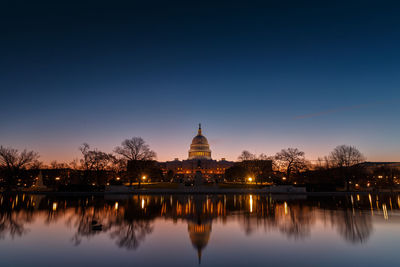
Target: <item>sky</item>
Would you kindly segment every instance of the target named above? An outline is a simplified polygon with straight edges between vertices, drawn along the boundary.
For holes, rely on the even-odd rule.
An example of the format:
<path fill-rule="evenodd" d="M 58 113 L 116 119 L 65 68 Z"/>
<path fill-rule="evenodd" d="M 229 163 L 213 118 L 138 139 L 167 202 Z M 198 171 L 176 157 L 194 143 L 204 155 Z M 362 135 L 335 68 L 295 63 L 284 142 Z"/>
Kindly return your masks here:
<path fill-rule="evenodd" d="M 244 148 L 252 153 L 272 155 L 284 148 L 295 147 L 305 152 L 307 158 L 313 160 L 329 154 L 335 146 L 344 144 L 356 146 L 370 161 L 400 161 L 400 48 L 400 6 L 390 3 L 378 5 L 372 1 L 259 1 L 185 1 L 179 2 L 157 1 L 2 1 L 0 7 L 0 145 L 38 151 L 44 163 L 53 160 L 68 162 L 80 156 L 78 147 L 84 142 L 109 153 L 126 138 L 140 136 L 157 152 L 158 160 L 186 159 L 191 140 L 196 133 L 198 123 L 202 123 L 203 133 L 209 140 L 213 158 L 235 160 Z"/>

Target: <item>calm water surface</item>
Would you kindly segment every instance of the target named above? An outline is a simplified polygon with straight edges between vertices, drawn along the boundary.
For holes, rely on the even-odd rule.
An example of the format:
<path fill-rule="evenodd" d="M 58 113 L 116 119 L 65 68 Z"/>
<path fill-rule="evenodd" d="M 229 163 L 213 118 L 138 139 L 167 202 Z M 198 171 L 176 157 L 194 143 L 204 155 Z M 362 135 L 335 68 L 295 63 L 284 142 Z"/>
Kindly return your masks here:
<path fill-rule="evenodd" d="M 23 194 L 19 195 L 1 195 L 0 228 L 0 266 L 199 266 L 264 266 L 269 265 L 294 266 L 398 266 L 400 262 L 400 197 L 396 195 L 353 195 L 345 197 L 293 197 L 261 195 L 164 195 L 85 197 L 62 197 Z"/>

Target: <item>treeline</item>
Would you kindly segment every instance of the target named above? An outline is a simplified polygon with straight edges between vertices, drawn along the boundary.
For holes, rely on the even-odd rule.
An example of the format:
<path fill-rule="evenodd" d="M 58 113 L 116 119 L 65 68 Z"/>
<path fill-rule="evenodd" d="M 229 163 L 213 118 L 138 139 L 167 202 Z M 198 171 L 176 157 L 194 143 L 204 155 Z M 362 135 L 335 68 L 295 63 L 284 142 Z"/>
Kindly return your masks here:
<path fill-rule="evenodd" d="M 172 181 L 175 174 L 171 169 L 163 173 L 156 161 L 156 154 L 140 136 L 125 140 L 110 153 L 93 148 L 89 144 L 85 143 L 80 146 L 81 158 L 68 163 L 60 163 L 53 161 L 47 166 L 39 161 L 39 154 L 34 151 L 23 150 L 19 151 L 13 148 L 0 146 L 0 186 L 8 190 L 18 187 L 30 187 L 37 182 L 39 174 L 42 174 L 45 185 L 57 188 L 70 185 L 103 186 L 108 184 L 137 183 L 144 181 Z M 304 152 L 296 148 L 283 149 L 272 157 L 264 154 L 256 155 L 246 150 L 241 153 L 236 163 L 225 171 L 224 181 L 303 185 L 311 186 L 311 190 L 333 190 L 339 186 L 347 190 L 354 188 L 369 187 L 388 187 L 392 188 L 399 183 L 400 174 L 399 168 L 384 166 L 369 168 L 364 164 L 365 158 L 361 152 L 353 146 L 342 145 L 336 147 L 330 154 L 313 162 L 307 159 Z"/>
<path fill-rule="evenodd" d="M 283 149 L 273 156 L 267 156 L 264 154 L 256 155 L 244 150 L 238 158 L 239 162 L 227 170 L 225 176 L 226 180 L 234 182 L 251 182 L 262 183 L 267 182 L 275 184 L 281 184 L 304 185 L 308 186 L 309 190 L 322 191 L 324 190 L 333 191 L 340 187 L 346 190 L 366 188 L 383 188 L 388 187 L 392 189 L 400 182 L 400 168 L 383 165 L 378 167 L 365 165 L 366 158 L 355 146 L 341 145 L 335 148 L 329 155 L 321 158 L 314 162 L 306 159 L 304 152 L 296 148 Z"/>
<path fill-rule="evenodd" d="M 124 140 L 121 145 L 114 148 L 113 152 L 108 153 L 92 147 L 86 143 L 79 147 L 82 156 L 79 160 L 75 159 L 69 163 L 60 163 L 53 161 L 47 166 L 42 163 L 39 159 L 38 152 L 25 150 L 21 151 L 8 147 L 0 146 L 0 181 L 3 188 L 10 189 L 21 186 L 29 187 L 33 185 L 37 179 L 40 172 L 46 173 L 44 179 L 47 185 L 61 185 L 70 184 L 99 186 L 109 183 L 114 183 L 119 184 L 128 180 L 131 182 L 136 181 L 141 181 L 142 175 L 145 172 L 154 179 L 162 179 L 162 173 L 155 163 L 156 154 L 141 137 L 132 137 L 134 138 Z M 128 174 L 127 169 L 128 162 L 136 162 L 139 167 L 133 168 Z M 49 175 L 52 179 L 47 179 Z"/>

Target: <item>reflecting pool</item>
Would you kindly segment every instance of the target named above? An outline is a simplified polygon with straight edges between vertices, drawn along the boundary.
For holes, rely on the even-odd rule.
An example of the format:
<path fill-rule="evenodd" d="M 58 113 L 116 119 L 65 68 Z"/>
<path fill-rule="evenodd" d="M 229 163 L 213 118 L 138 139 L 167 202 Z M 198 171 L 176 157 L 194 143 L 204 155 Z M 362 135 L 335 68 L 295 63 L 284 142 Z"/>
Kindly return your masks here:
<path fill-rule="evenodd" d="M 20 194 L 16 195 L 0 195 L 0 266 L 7 266 L 223 266 L 339 266 L 394 266 L 400 263 L 399 243 L 400 239 L 400 197 L 396 195 L 355 194 L 337 197 L 286 196 L 280 195 L 116 195 L 71 197 L 65 196 Z"/>

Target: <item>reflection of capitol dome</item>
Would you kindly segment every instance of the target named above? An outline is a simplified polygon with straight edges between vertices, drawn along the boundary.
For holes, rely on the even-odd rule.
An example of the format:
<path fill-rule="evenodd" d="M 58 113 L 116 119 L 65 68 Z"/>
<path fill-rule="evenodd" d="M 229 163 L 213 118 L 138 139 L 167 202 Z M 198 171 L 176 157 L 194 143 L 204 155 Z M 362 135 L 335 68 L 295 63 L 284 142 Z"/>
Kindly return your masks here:
<path fill-rule="evenodd" d="M 206 137 L 202 135 L 201 125 L 199 124 L 198 134 L 194 137 L 190 146 L 189 155 L 189 159 L 211 159 L 211 151 L 209 147 L 208 141 Z"/>
<path fill-rule="evenodd" d="M 211 230 L 211 224 L 210 222 L 203 224 L 199 224 L 191 222 L 189 222 L 188 225 L 188 230 L 190 238 L 192 244 L 198 252 L 198 254 L 199 264 L 201 261 L 201 255 L 202 251 L 206 246 L 207 245 L 210 238 Z"/>

